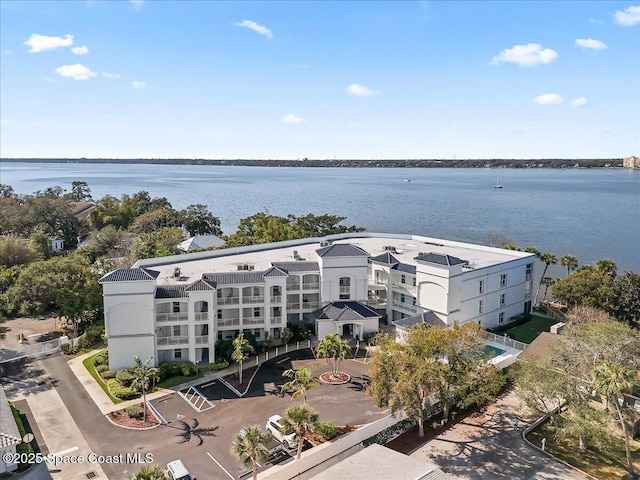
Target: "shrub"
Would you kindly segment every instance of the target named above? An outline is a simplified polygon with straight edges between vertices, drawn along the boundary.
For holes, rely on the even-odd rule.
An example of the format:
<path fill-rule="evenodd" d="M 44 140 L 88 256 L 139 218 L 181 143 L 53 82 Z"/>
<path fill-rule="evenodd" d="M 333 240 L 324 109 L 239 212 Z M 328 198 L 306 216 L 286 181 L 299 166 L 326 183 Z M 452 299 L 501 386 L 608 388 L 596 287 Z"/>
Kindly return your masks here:
<path fill-rule="evenodd" d="M 220 370 L 228 367 L 229 366 L 229 362 L 225 360 L 224 361 L 220 361 L 215 363 L 209 363 L 207 367 L 208 370 L 213 371 Z"/>
<path fill-rule="evenodd" d="M 78 348 L 74 346 L 70 343 L 65 343 L 67 344 L 62 344 L 60 348 L 61 348 L 62 353 L 67 354 L 74 354 L 78 352 Z"/>
<path fill-rule="evenodd" d="M 104 365 L 108 365 L 108 351 L 106 350 L 102 352 L 101 352 L 93 357 L 93 362 L 94 366 Z"/>
<path fill-rule="evenodd" d="M 78 344 L 79 348 L 83 349 L 91 347 L 93 344 L 93 343 L 90 339 L 86 337 L 83 337 L 79 339 Z"/>
<path fill-rule="evenodd" d="M 116 376 L 115 377 L 123 386 L 128 387 L 129 387 L 134 378 L 134 376 L 129 369 L 121 369 L 116 372 Z"/>
<path fill-rule="evenodd" d="M 107 382 L 107 387 L 111 395 L 115 397 L 120 399 L 125 400 L 137 397 L 137 391 L 131 388 L 122 386 L 117 379 L 109 379 Z"/>
<path fill-rule="evenodd" d="M 100 374 L 100 375 L 104 380 L 116 378 L 116 372 L 112 371 L 107 369 L 107 370 L 101 373 Z"/>
<path fill-rule="evenodd" d="M 192 362 L 184 360 L 176 360 L 172 361 L 166 361 L 159 364 L 159 373 L 160 381 L 178 375 L 188 376 L 197 374 L 198 370 L 197 366 Z"/>
<path fill-rule="evenodd" d="M 100 364 L 96 366 L 95 369 L 98 374 L 101 374 L 109 370 L 109 369 L 108 365 L 106 365 Z"/>
<path fill-rule="evenodd" d="M 228 339 L 223 340 L 218 340 L 215 345 L 215 354 L 217 358 L 225 360 L 230 361 L 233 350 L 232 340 Z"/>
<path fill-rule="evenodd" d="M 329 440 L 335 437 L 338 429 L 335 423 L 327 421 L 323 421 L 318 424 L 317 431 L 325 440 Z"/>
<path fill-rule="evenodd" d="M 141 408 L 139 404 L 138 404 L 127 407 L 125 410 L 127 414 L 130 418 L 137 418 L 140 416 Z"/>

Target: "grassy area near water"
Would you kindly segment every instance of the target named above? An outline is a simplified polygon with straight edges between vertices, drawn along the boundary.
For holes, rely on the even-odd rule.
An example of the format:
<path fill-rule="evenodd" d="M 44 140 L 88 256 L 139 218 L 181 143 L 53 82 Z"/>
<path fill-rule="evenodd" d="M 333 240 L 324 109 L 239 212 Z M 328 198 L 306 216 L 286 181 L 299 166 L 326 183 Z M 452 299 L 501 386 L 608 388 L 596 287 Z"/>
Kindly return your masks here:
<path fill-rule="evenodd" d="M 502 332 L 511 338 L 521 342 L 529 344 L 543 332 L 549 332 L 551 326 L 558 322 L 556 320 L 543 316 L 533 314 L 531 320 L 520 325 L 507 329 Z"/>

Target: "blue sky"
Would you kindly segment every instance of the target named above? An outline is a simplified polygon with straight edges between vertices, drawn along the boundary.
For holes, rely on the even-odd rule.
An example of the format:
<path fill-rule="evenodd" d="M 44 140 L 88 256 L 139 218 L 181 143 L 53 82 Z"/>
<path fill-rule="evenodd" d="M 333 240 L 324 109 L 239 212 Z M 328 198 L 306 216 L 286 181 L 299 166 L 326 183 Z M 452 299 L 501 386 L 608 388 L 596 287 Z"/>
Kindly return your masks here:
<path fill-rule="evenodd" d="M 223 158 L 293 159 L 300 158 L 612 158 L 640 154 L 640 3 L 612 1 L 474 1 L 372 2 L 360 1 L 234 2 L 212 1 L 0 1 L 0 153 L 2 157 Z"/>

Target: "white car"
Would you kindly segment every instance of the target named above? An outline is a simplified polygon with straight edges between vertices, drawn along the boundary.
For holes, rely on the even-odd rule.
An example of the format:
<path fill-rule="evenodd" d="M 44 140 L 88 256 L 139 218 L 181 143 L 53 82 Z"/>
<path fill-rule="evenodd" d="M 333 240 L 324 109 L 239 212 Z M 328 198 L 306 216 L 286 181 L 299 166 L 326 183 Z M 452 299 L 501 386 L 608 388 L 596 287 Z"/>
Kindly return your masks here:
<path fill-rule="evenodd" d="M 167 464 L 167 467 L 165 471 L 165 475 L 172 480 L 194 480 L 189 473 L 184 465 L 181 460 L 176 460 Z"/>
<path fill-rule="evenodd" d="M 267 420 L 266 427 L 267 431 L 270 432 L 275 439 L 281 442 L 286 449 L 292 449 L 298 447 L 298 439 L 295 433 L 288 434 L 287 435 L 282 416 L 278 415 L 273 415 Z"/>

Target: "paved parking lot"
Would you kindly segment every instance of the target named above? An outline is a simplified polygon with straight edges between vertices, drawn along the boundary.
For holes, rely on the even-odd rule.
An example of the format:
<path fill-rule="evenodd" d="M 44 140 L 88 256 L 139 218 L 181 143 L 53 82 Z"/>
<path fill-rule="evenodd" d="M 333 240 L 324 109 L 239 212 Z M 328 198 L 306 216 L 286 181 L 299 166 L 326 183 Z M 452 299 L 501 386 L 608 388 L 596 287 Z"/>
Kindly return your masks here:
<path fill-rule="evenodd" d="M 303 400 L 299 399 L 292 401 L 289 395 L 281 396 L 280 389 L 287 379 L 282 377 L 282 372 L 288 368 L 317 367 L 314 372 L 316 376 L 328 370 L 324 360 L 315 360 L 308 349 L 280 356 L 262 365 L 256 374 L 249 390 L 243 398 L 239 398 L 220 381 L 205 381 L 204 386 L 197 388 L 216 406 L 200 413 L 179 395 L 174 394 L 154 400 L 153 404 L 169 424 L 152 430 L 166 439 L 154 452 L 154 458 L 165 463 L 179 457 L 196 477 L 202 479 L 227 478 L 243 478 L 247 471 L 230 453 L 230 445 L 236 433 L 245 425 L 256 424 L 263 428 L 269 416 L 283 413 L 288 407 Z M 384 416 L 381 410 L 375 407 L 364 391 L 363 377 L 367 376 L 368 366 L 360 360 L 345 360 L 340 368 L 353 376 L 351 382 L 343 385 L 323 385 L 306 393 L 308 403 L 319 411 L 321 420 L 332 421 L 339 425 L 349 424 L 354 425 L 369 423 Z M 292 460 L 286 456 L 278 461 Z"/>

